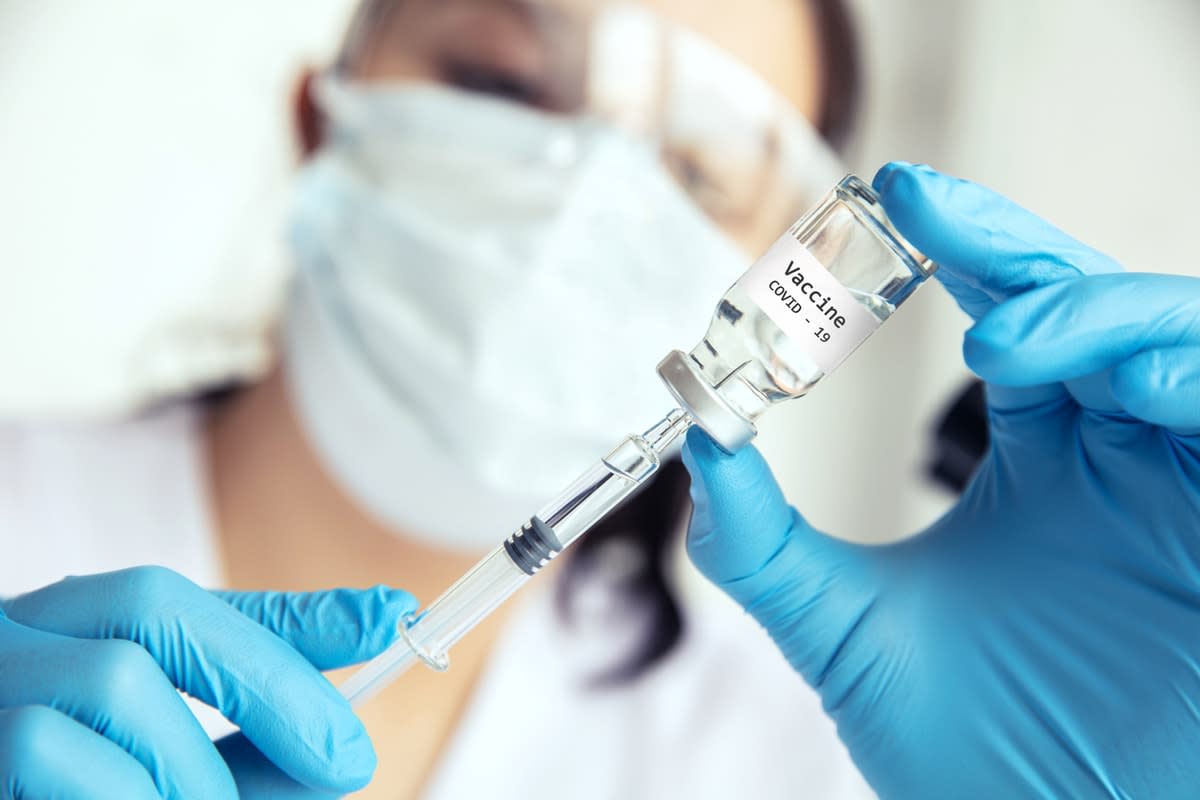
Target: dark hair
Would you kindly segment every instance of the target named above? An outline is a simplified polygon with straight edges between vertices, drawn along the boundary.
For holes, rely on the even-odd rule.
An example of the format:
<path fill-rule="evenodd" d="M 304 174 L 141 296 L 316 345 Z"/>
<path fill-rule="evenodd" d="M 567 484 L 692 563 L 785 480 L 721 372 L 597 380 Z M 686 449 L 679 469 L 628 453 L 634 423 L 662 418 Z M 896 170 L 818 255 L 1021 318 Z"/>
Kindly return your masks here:
<path fill-rule="evenodd" d="M 671 545 L 690 511 L 688 495 L 690 478 L 678 458 L 664 463 L 643 491 L 600 522 L 574 545 L 557 588 L 556 599 L 559 611 L 566 620 L 571 620 L 576 587 L 594 572 L 604 551 L 618 542 L 627 544 L 637 555 L 636 567 L 631 574 L 623 574 L 615 588 L 638 609 L 646 635 L 624 658 L 591 677 L 594 685 L 600 686 L 624 683 L 637 677 L 672 650 L 684 632 L 684 618 L 667 573 Z"/>
<path fill-rule="evenodd" d="M 561 614 L 571 620 L 573 588 L 595 568 L 599 553 L 616 541 L 629 543 L 641 557 L 635 573 L 622 579 L 620 586 L 645 616 L 647 635 L 624 660 L 593 677 L 595 685 L 615 685 L 635 679 L 672 651 L 683 635 L 685 621 L 668 576 L 670 545 L 690 511 L 688 475 L 678 459 L 666 463 L 642 492 L 604 520 L 577 543 L 558 586 L 557 599 Z M 822 49 L 821 60 L 825 80 L 822 92 L 822 113 L 817 128 L 836 149 L 845 149 L 857 121 L 861 86 L 859 55 L 854 25 L 844 0 L 806 0 L 813 8 Z"/>

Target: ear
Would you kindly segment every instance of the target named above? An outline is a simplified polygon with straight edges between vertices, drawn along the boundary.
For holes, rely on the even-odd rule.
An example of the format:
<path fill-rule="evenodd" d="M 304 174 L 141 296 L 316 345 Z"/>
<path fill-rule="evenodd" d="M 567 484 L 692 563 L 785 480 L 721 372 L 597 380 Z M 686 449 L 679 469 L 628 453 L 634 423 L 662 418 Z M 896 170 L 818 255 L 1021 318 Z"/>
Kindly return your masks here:
<path fill-rule="evenodd" d="M 313 89 L 316 73 L 312 68 L 305 68 L 299 77 L 293 92 L 293 121 L 302 160 L 308 159 L 322 144 L 323 136 L 323 116 L 313 97 Z"/>

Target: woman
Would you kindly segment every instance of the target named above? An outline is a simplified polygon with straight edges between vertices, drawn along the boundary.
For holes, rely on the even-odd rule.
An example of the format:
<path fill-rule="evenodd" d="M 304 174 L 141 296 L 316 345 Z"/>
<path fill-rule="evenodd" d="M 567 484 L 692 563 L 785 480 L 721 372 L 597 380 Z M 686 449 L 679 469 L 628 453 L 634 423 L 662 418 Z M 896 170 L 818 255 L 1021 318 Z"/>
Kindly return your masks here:
<path fill-rule="evenodd" d="M 100 460 L 119 488 L 105 495 L 117 511 L 106 519 L 90 475 L 76 494 L 48 497 L 47 504 L 89 508 L 88 523 L 105 541 L 123 541 L 118 561 L 180 563 L 158 557 L 164 547 L 210 562 L 231 589 L 300 591 L 387 583 L 428 602 L 621 433 L 652 422 L 667 406 L 650 369 L 660 354 L 695 337 L 720 292 L 808 201 L 836 175 L 803 119 L 837 142 L 852 121 L 855 62 L 844 11 L 829 0 L 713 7 L 655 0 L 630 9 L 584 9 L 553 1 L 365 2 L 335 71 L 302 81 L 296 122 L 307 160 L 297 182 L 291 240 L 300 275 L 287 307 L 280 367 L 262 381 L 215 399 L 204 412 L 175 410 L 109 433 Z M 490 617 L 455 649 L 448 674 L 415 670 L 359 711 L 380 764 L 366 796 L 591 796 L 781 796 L 848 797 L 868 794 L 812 694 L 741 620 L 687 619 L 666 579 L 668 537 L 687 513 L 683 470 L 672 462 L 649 489 L 595 532 L 524 600 Z M 331 596 L 228 595 L 229 602 L 288 641 L 319 668 L 349 663 L 379 649 L 396 617 L 413 609 L 411 597 L 384 591 L 342 600 L 360 613 L 341 617 Z M 271 715 L 234 720 L 270 759 L 299 781 L 341 792 L 371 771 L 345 754 L 361 736 L 345 720 L 325 756 L 298 760 L 271 730 L 314 723 L 301 707 Z M 209 756 L 171 755 L 177 743 L 126 748 L 167 795 L 226 791 Z M 97 587 L 109 597 L 131 592 L 155 613 L 175 604 L 219 614 L 167 575 Z M 104 635 L 47 617 L 36 601 L 8 605 L 11 621 L 68 636 L 141 639 L 115 624 Z M 313 640 L 366 619 L 374 626 L 332 656 Z M 183 687 L 230 713 L 228 697 L 256 681 L 241 674 L 224 689 Z M 226 754 L 243 791 L 284 778 L 254 773 L 230 750 Z M 59 453 L 83 465 L 94 442 L 67 439 Z M 80 731 L 35 715 L 38 735 L 80 736 Z M 247 651 L 223 650 L 236 674 L 259 638 L 246 632 Z M 169 524 L 174 542 L 138 545 Z M 80 719 L 35 693 L 6 705 L 46 704 Z M 127 793 L 146 782 L 129 763 Z M 701 34 L 673 33 L 665 18 Z M 178 686 L 189 678 L 162 667 Z M 34 508 L 21 523 L 48 516 Z"/>

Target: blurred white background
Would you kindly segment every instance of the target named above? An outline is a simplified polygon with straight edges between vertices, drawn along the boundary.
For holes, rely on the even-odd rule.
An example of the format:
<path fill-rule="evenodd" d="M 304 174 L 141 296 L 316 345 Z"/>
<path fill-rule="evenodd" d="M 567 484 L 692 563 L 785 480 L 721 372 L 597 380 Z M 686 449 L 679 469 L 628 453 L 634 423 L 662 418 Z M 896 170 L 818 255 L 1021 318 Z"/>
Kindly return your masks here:
<path fill-rule="evenodd" d="M 0 312 L 0 362 L 4 369 L 0 416 L 96 414 L 122 409 L 131 379 L 167 395 L 191 390 L 196 384 L 262 369 L 267 357 L 266 343 L 244 332 L 259 329 L 277 299 L 283 262 L 259 250 L 275 240 L 262 232 L 280 230 L 281 195 L 294 160 L 288 101 L 302 65 L 323 63 L 338 42 L 352 3 L 342 0 L 296 4 L 283 0 L 223 1 L 184 6 L 141 0 L 96 3 L 67 0 L 0 0 L 0 293 L 21 302 L 6 302 Z M 136 353 L 133 375 L 112 370 L 113 360 Z"/>
<path fill-rule="evenodd" d="M 340 33 L 349 2 L 219 1 L 182 6 L 149 0 L 0 0 L 0 336 L 0 416 L 73 412 L 82 406 L 118 409 L 123 399 L 104 362 L 105 349 L 135 346 L 148 327 L 171 331 L 192 351 L 189 375 L 155 352 L 145 352 L 142 367 L 164 391 L 188 388 L 194 375 L 252 372 L 263 366 L 267 351 L 238 333 L 258 325 L 275 300 L 282 276 L 276 268 L 253 269 L 243 246 L 275 221 L 262 213 L 285 180 L 292 157 L 286 115 L 288 92 L 300 65 L 325 59 Z M 869 76 L 866 127 L 851 163 L 865 177 L 888 158 L 916 159 L 993 186 L 1135 269 L 1200 273 L 1190 227 L 1200 210 L 1194 187 L 1200 184 L 1200 5 L 1191 0 L 1120 0 L 1100 4 L 1076 0 L 858 0 Z M 949 499 L 923 479 L 932 419 L 966 377 L 958 350 L 964 321 L 937 286 L 930 286 L 818 392 L 767 419 L 761 440 L 791 498 L 821 527 L 856 538 L 877 539 L 913 530 L 941 513 Z M 224 331 L 198 338 L 196 320 L 209 313 L 221 319 Z M 129 297 L 139 297 L 150 311 L 131 313 Z M 84 342 L 96 358 L 72 358 Z"/>

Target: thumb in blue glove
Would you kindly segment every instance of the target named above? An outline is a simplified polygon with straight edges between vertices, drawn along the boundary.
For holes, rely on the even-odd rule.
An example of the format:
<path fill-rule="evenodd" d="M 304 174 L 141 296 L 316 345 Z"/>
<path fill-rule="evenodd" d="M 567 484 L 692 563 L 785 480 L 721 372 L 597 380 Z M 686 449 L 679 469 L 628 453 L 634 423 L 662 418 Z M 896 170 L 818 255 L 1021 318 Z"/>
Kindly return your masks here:
<path fill-rule="evenodd" d="M 859 546 L 819 533 L 786 504 L 764 461 L 752 447 L 727 456 L 698 431 L 690 432 L 683 456 L 694 480 L 689 552 L 696 565 L 764 625 L 796 670 L 817 689 L 859 768 L 881 797 L 1192 797 L 1200 781 L 1195 752 L 1200 743 L 1200 427 L 1200 280 L 1119 272 L 1115 264 L 984 188 L 911 165 L 889 165 L 875 179 L 886 209 L 906 237 L 941 265 L 938 276 L 976 323 L 963 346 L 968 365 L 987 381 L 992 447 L 965 494 L 947 515 L 916 537 L 888 546 Z"/>

